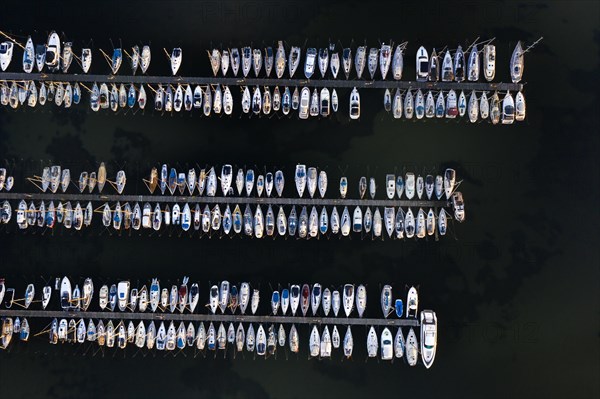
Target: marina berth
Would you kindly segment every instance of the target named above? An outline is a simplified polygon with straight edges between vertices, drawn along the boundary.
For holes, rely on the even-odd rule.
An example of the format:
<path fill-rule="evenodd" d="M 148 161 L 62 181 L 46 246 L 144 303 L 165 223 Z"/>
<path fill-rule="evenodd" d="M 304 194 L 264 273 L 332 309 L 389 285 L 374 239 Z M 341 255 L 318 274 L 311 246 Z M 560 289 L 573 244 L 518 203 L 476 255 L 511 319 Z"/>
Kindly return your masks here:
<path fill-rule="evenodd" d="M 118 351 L 126 351 L 128 346 L 146 350 L 198 352 L 231 349 L 233 353 L 246 351 L 269 357 L 274 356 L 278 348 L 288 347 L 293 354 L 306 349 L 311 356 L 323 359 L 350 357 L 356 340 L 365 340 L 368 356 L 385 360 L 406 356 L 410 365 L 416 365 L 420 359 L 425 368 L 430 368 L 435 360 L 438 328 L 435 311 L 425 310 L 413 314 L 405 318 L 396 301 L 396 313 L 391 307 L 391 297 L 408 295 L 411 304 L 414 287 L 407 292 L 385 283 L 380 293 L 382 310 L 390 313 L 384 318 L 357 317 L 350 314 L 355 301 L 360 317 L 367 309 L 367 289 L 365 285 L 358 284 L 358 296 L 354 297 L 354 284 L 322 287 L 319 283 L 303 284 L 303 315 L 306 308 L 312 308 L 310 318 L 296 313 L 300 292 L 298 284 L 280 286 L 272 292 L 270 303 L 260 303 L 259 290 L 247 282 L 242 282 L 239 295 L 237 285 L 224 281 L 211 287 L 194 282 L 188 293 L 189 277 L 185 277 L 175 284 L 165 281 L 163 285 L 172 286 L 171 294 L 164 288 L 162 304 L 151 311 L 147 307 L 146 284 L 139 288 L 127 280 L 112 284 L 119 307 L 106 307 L 106 284 L 102 287 L 98 297 L 94 297 L 92 277 L 84 280 L 82 293 L 78 292 L 80 280 L 66 276 L 56 279 L 55 289 L 63 293 L 61 297 L 45 306 L 32 302 L 28 308 L 16 308 L 11 305 L 22 300 L 14 298 L 14 288 L 6 288 L 6 279 L 0 279 L 0 293 L 11 292 L 10 298 L 0 298 L 0 315 L 2 323 L 2 338 L 0 349 L 8 349 L 14 334 L 24 343 L 32 336 L 47 334 L 50 344 L 67 342 L 107 348 Z M 151 280 L 150 301 L 156 304 L 160 285 L 158 277 Z M 244 314 L 250 290 L 254 292 L 252 296 L 252 315 Z M 24 298 L 34 297 L 35 283 L 28 283 Z M 208 300 L 207 307 L 196 307 L 199 294 Z M 337 312 L 341 306 L 340 289 L 344 297 L 345 316 Z M 351 326 L 365 326 L 366 335 L 352 330 Z M 36 319 L 46 319 L 51 321 L 38 332 L 42 325 Z M 90 308 L 78 306 L 80 300 L 87 302 Z M 76 287 L 68 300 L 71 283 Z M 306 330 L 301 325 L 309 326 L 310 335 L 306 336 Z M 178 312 L 172 311 L 173 303 L 180 308 Z M 291 304 L 292 312 L 287 315 L 287 308 Z M 341 332 L 345 325 L 346 329 L 342 339 Z M 334 311 L 330 314 L 332 298 Z M 223 312 L 214 312 L 219 307 Z M 238 313 L 238 299 L 241 305 Z"/>

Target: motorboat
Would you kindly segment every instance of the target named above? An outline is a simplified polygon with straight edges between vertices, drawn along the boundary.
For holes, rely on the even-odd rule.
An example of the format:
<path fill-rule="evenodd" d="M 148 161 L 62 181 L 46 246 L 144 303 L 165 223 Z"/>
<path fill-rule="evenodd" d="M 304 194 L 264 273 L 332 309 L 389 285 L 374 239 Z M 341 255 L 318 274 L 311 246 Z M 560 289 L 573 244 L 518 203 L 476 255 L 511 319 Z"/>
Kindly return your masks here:
<path fill-rule="evenodd" d="M 323 48 L 320 48 L 318 54 L 318 60 L 319 70 L 321 74 L 321 77 L 324 78 L 326 74 L 329 64 L 329 52 L 327 47 Z M 338 68 L 339 70 L 339 66 L 338 64 Z M 339 58 L 338 61 L 339 63 Z"/>
<path fill-rule="evenodd" d="M 350 95 L 349 113 L 350 119 L 354 120 L 359 119 L 360 115 L 360 96 L 356 87 L 354 87 Z"/>
<path fill-rule="evenodd" d="M 421 357 L 425 367 L 429 369 L 433 363 L 435 358 L 437 343 L 437 318 L 435 312 L 428 310 L 423 310 L 420 314 L 420 319 L 421 325 L 420 332 L 421 330 L 420 347 Z"/>
<path fill-rule="evenodd" d="M 347 79 L 349 79 L 349 77 L 352 65 L 352 59 L 351 48 L 344 48 L 342 52 L 342 66 Z M 361 47 L 357 48 L 360 49 Z"/>
<path fill-rule="evenodd" d="M 61 57 L 61 44 L 60 39 L 58 35 L 55 31 L 52 31 L 49 36 L 46 47 L 45 60 L 46 65 L 50 72 L 56 72 L 60 69 Z"/>
<path fill-rule="evenodd" d="M 128 281 L 120 281 L 117 288 L 118 302 L 118 306 L 120 311 L 124 311 L 127 309 L 128 303 L 130 286 L 130 282 Z"/>
<path fill-rule="evenodd" d="M 492 81 L 495 76 L 495 72 L 496 52 L 495 45 L 488 44 L 483 47 L 483 68 L 484 76 L 487 81 Z"/>
<path fill-rule="evenodd" d="M 418 50 L 416 56 L 416 81 L 427 81 L 429 74 L 429 56 L 427 51 L 423 45 Z"/>
<path fill-rule="evenodd" d="M 501 118 L 502 124 L 512 124 L 515 119 L 515 102 L 512 96 L 508 90 L 502 102 L 502 113 Z"/>
<path fill-rule="evenodd" d="M 72 292 L 70 280 L 66 276 L 62 279 L 60 287 L 60 290 L 61 306 L 63 310 L 70 310 L 71 306 L 71 298 Z"/>
<path fill-rule="evenodd" d="M 455 219 L 459 222 L 463 222 L 465 219 L 465 214 L 463 197 L 461 192 L 454 192 L 452 195 L 452 206 L 454 210 L 454 215 Z"/>
<path fill-rule="evenodd" d="M 407 296 L 406 307 L 406 316 L 407 318 L 412 317 L 416 318 L 418 310 L 418 293 L 415 287 L 414 286 L 409 289 Z"/>
<path fill-rule="evenodd" d="M 516 93 L 515 100 L 515 120 L 518 121 L 522 121 L 525 119 L 526 113 L 526 106 L 524 94 L 520 91 Z"/>
<path fill-rule="evenodd" d="M 308 48 L 307 51 L 305 61 L 304 70 L 305 78 L 310 79 L 314 73 L 315 68 L 317 60 L 317 52 L 316 48 Z"/>

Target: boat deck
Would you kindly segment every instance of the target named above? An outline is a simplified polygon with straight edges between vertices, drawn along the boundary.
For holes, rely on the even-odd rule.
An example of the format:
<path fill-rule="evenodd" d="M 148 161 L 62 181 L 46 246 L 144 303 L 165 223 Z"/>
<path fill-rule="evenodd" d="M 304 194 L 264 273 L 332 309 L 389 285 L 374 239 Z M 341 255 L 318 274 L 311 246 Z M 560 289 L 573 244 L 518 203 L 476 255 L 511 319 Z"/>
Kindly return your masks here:
<path fill-rule="evenodd" d="M 224 77 L 197 77 L 175 76 L 121 75 L 66 74 L 60 74 L 0 72 L 0 80 L 9 81 L 63 82 L 73 82 L 143 84 L 162 84 L 219 85 L 236 86 L 287 86 L 340 88 L 375 89 L 410 89 L 437 90 L 494 91 L 519 91 L 523 89 L 524 85 L 520 83 L 489 82 L 431 82 L 384 80 L 311 79 L 295 79 Z"/>
<path fill-rule="evenodd" d="M 182 313 L 120 312 L 62 311 L 40 310 L 8 309 L 0 309 L 0 317 L 53 318 L 76 318 L 112 320 L 128 320 L 206 322 L 218 322 L 278 324 L 339 325 L 361 326 L 416 327 L 420 325 L 419 320 L 414 318 L 409 319 L 392 316 L 387 319 L 383 318 L 333 317 L 325 317 L 311 316 L 307 317 L 293 316 L 268 316 L 229 314 L 198 314 Z"/>

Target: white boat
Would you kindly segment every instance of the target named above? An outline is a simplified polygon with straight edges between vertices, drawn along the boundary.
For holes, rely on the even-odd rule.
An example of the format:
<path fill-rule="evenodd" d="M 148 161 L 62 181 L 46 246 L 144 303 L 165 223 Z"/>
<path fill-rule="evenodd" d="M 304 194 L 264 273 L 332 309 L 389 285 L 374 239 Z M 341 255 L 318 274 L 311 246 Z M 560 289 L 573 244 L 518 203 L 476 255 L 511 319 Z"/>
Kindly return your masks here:
<path fill-rule="evenodd" d="M 308 48 L 307 51 L 305 61 L 304 70 L 305 78 L 310 79 L 314 73 L 317 60 L 317 52 L 316 48 Z M 320 58 L 318 62 L 321 62 Z M 326 66 L 325 69 L 326 71 Z"/>
<path fill-rule="evenodd" d="M 31 37 L 28 37 L 23 53 L 23 71 L 27 73 L 31 73 L 33 69 L 35 60 L 35 49 Z M 0 64 L 2 61 L 2 45 L 0 45 Z"/>
<path fill-rule="evenodd" d="M 401 327 L 399 327 L 395 336 L 394 341 L 394 354 L 396 358 L 401 358 L 404 356 L 405 348 L 405 342 Z"/>
<path fill-rule="evenodd" d="M 260 291 L 257 289 L 253 289 L 253 290 L 250 302 L 250 306 L 252 314 L 255 314 L 258 308 L 258 307 L 260 300 Z"/>
<path fill-rule="evenodd" d="M 415 317 L 416 318 L 418 310 L 418 293 L 415 287 L 411 287 L 408 292 L 407 296 L 406 307 L 406 316 L 407 318 L 411 317 Z"/>
<path fill-rule="evenodd" d="M 252 64 L 252 49 L 249 47 L 243 47 L 242 50 L 242 72 L 244 77 L 248 77 L 247 76 L 250 71 Z"/>
<path fill-rule="evenodd" d="M 461 82 L 465 80 L 465 60 L 464 53 L 461 46 L 459 45 L 454 55 L 454 81 Z"/>
<path fill-rule="evenodd" d="M 255 75 L 257 77 L 259 76 L 262 66 L 262 54 L 260 49 L 253 49 L 252 56 L 253 62 L 252 62 Z"/>
<path fill-rule="evenodd" d="M 416 223 L 416 234 L 417 238 L 424 238 L 426 234 L 426 221 L 425 214 L 422 208 L 420 208 L 417 214 Z"/>
<path fill-rule="evenodd" d="M 408 334 L 406 338 L 406 343 L 405 349 L 406 357 L 407 361 L 410 366 L 415 366 L 417 362 L 418 358 L 418 343 L 416 335 L 412 327 L 411 327 Z"/>
<path fill-rule="evenodd" d="M 327 48 L 326 47 L 324 48 L 320 48 L 318 52 L 318 60 L 319 70 L 321 74 L 321 77 L 324 78 L 326 74 L 328 68 L 329 60 L 329 53 Z"/>
<path fill-rule="evenodd" d="M 428 81 L 436 82 L 439 81 L 440 70 L 439 59 L 439 58 L 435 49 L 435 47 L 432 51 L 430 58 L 429 69 Z"/>
<path fill-rule="evenodd" d="M 367 295 L 365 286 L 361 284 L 357 287 L 355 296 L 356 302 L 356 306 L 359 317 L 362 317 L 364 312 L 366 308 L 367 300 Z"/>
<path fill-rule="evenodd" d="M 290 290 L 290 309 L 293 317 L 296 313 L 300 302 L 300 289 L 299 285 L 291 285 Z"/>
<path fill-rule="evenodd" d="M 522 121 L 525 119 L 526 113 L 526 107 L 525 98 L 522 92 L 520 91 L 516 93 L 515 100 L 515 120 L 518 121 Z"/>
<path fill-rule="evenodd" d="M 69 310 L 71 307 L 71 297 L 72 293 L 70 280 L 65 276 L 62 280 L 61 283 L 60 295 L 61 301 L 61 306 L 63 310 Z"/>
<path fill-rule="evenodd" d="M 61 46 L 60 38 L 56 32 L 52 31 L 49 36 L 46 47 L 45 62 L 50 72 L 57 72 L 60 68 Z"/>
<path fill-rule="evenodd" d="M 300 47 L 292 46 L 291 50 L 290 50 L 288 66 L 289 70 L 289 78 L 291 79 L 295 73 L 299 65 L 301 57 L 301 51 Z"/>
<path fill-rule="evenodd" d="M 393 338 L 390 330 L 386 327 L 383 331 L 381 335 L 380 346 L 381 344 L 381 360 L 392 360 L 394 355 L 393 344 Z"/>
<path fill-rule="evenodd" d="M 63 42 L 62 63 L 62 71 L 63 73 L 67 73 L 73 59 L 72 42 L 65 42 L 64 44 Z"/>
<path fill-rule="evenodd" d="M 407 90 L 404 100 L 404 114 L 406 119 L 412 119 L 414 111 L 414 98 L 411 90 Z"/>
<path fill-rule="evenodd" d="M 479 103 L 477 97 L 474 90 L 472 90 L 469 96 L 469 98 L 467 108 L 467 114 L 470 122 L 473 123 L 477 122 L 479 114 Z"/>
<path fill-rule="evenodd" d="M 364 69 L 367 64 L 367 58 L 369 64 L 368 68 L 370 71 L 372 67 L 376 69 L 376 65 L 370 65 L 373 61 L 370 55 L 367 54 L 367 46 L 359 46 L 356 53 L 355 58 L 355 67 L 357 74 L 358 79 L 361 79 Z M 374 63 L 377 59 L 377 54 L 374 54 Z M 370 49 L 373 50 L 377 51 L 377 49 Z"/>
<path fill-rule="evenodd" d="M 469 81 L 473 81 L 475 82 L 479 80 L 480 69 L 479 54 L 478 48 L 476 44 L 472 46 L 470 53 L 467 65 L 467 77 Z"/>
<path fill-rule="evenodd" d="M 521 41 L 518 41 L 512 54 L 510 62 L 510 66 L 511 78 L 513 83 L 517 83 L 521 81 L 523 73 L 524 67 L 524 52 Z"/>
<path fill-rule="evenodd" d="M 256 349 L 257 355 L 262 356 L 266 355 L 267 343 L 267 339 L 266 334 L 262 325 L 263 324 L 260 324 L 256 334 Z"/>
<path fill-rule="evenodd" d="M 230 62 L 230 54 L 228 50 L 224 49 L 222 52 L 221 59 L 221 72 L 223 76 L 226 76 L 229 68 Z M 239 58 L 239 53 L 238 56 Z M 239 67 L 239 62 L 238 65 Z"/>
<path fill-rule="evenodd" d="M 118 306 L 120 311 L 124 311 L 127 309 L 128 303 L 130 286 L 130 282 L 128 281 L 121 281 L 118 285 L 117 290 L 118 302 Z"/>
<path fill-rule="evenodd" d="M 285 49 L 282 41 L 278 41 L 278 46 L 275 57 L 275 69 L 276 75 L 279 79 L 283 76 L 285 69 L 286 64 L 286 60 Z"/>
<path fill-rule="evenodd" d="M 360 116 L 360 96 L 356 87 L 354 87 L 350 95 L 349 112 L 350 119 L 357 120 Z"/>
<path fill-rule="evenodd" d="M 349 75 L 352 67 L 352 59 L 351 48 L 344 48 L 342 52 L 342 64 L 346 78 L 347 79 L 349 79 Z M 357 50 L 361 50 L 360 46 Z"/>
<path fill-rule="evenodd" d="M 301 92 L 299 107 L 299 118 L 302 119 L 307 119 L 309 115 L 310 99 L 310 89 L 306 87 L 304 87 Z"/>
<path fill-rule="evenodd" d="M 484 76 L 487 81 L 492 81 L 495 76 L 495 70 L 496 52 L 495 45 L 489 44 L 484 46 L 483 53 L 483 68 Z"/>
<path fill-rule="evenodd" d="M 311 310 L 313 315 L 317 315 L 317 313 L 321 303 L 321 299 L 322 295 L 321 286 L 319 283 L 315 283 L 312 288 L 311 297 Z"/>
<path fill-rule="evenodd" d="M 420 329 L 421 333 L 420 351 L 422 360 L 426 368 L 430 368 L 434 362 L 437 344 L 437 318 L 435 312 L 428 310 L 423 310 L 420 315 L 421 327 Z"/>
<path fill-rule="evenodd" d="M 334 79 L 336 79 L 340 69 L 340 58 L 338 53 L 334 51 L 331 55 L 329 64 L 330 66 L 330 70 Z"/>
<path fill-rule="evenodd" d="M 485 92 L 483 92 L 480 97 L 479 100 L 479 110 L 481 119 L 487 119 L 489 116 L 489 111 L 490 111 L 488 98 Z"/>
<path fill-rule="evenodd" d="M 300 198 L 302 197 L 306 186 L 307 178 L 306 170 L 306 166 L 299 163 L 296 167 L 295 178 L 295 182 L 297 191 Z"/>
<path fill-rule="evenodd" d="M 454 215 L 455 219 L 459 222 L 463 222 L 465 218 L 464 202 L 463 201 L 462 193 L 458 192 L 454 192 L 452 195 L 452 206 L 454 210 Z"/>
<path fill-rule="evenodd" d="M 454 169 L 448 168 L 447 168 L 444 173 L 443 182 L 444 191 L 446 196 L 446 199 L 450 199 L 455 187 L 456 177 L 456 173 Z"/>
<path fill-rule="evenodd" d="M 415 177 L 414 173 L 410 172 L 408 172 L 405 177 L 404 184 L 404 190 L 406 198 L 410 200 L 414 197 L 415 193 Z"/>
<path fill-rule="evenodd" d="M 371 79 L 374 79 L 375 74 L 377 69 L 379 52 L 379 49 L 375 48 L 371 48 L 369 52 L 368 61 L 368 68 L 370 75 Z M 388 52 L 388 58 L 389 56 L 389 50 Z M 388 64 L 388 69 L 389 67 L 389 62 Z"/>
<path fill-rule="evenodd" d="M 427 50 L 422 45 L 418 50 L 416 56 L 416 81 L 425 81 L 428 79 L 429 71 L 429 56 Z"/>
<path fill-rule="evenodd" d="M 44 286 L 42 293 L 42 309 L 46 309 L 47 305 L 48 305 L 51 298 L 52 288 L 49 286 Z M 2 303 L 2 299 L 4 295 L 4 285 L 3 281 L 0 280 L 0 303 Z"/>
<path fill-rule="evenodd" d="M 452 62 L 452 58 L 451 54 L 449 50 L 448 49 L 445 53 L 442 64 L 441 75 L 441 80 L 444 82 L 450 82 L 454 80 L 454 66 Z"/>
<path fill-rule="evenodd" d="M 317 326 L 313 326 L 310 337 L 309 342 L 309 349 L 310 355 L 311 357 L 315 357 L 319 356 L 320 352 L 320 335 Z"/>
<path fill-rule="evenodd" d="M 151 58 L 151 51 L 149 46 L 148 45 L 144 45 L 141 53 L 139 59 L 140 68 L 143 74 L 145 74 L 150 64 Z"/>
<path fill-rule="evenodd" d="M 232 70 L 234 76 L 237 76 L 238 72 L 240 69 L 240 62 L 241 64 L 240 57 L 240 51 L 236 48 L 231 48 L 231 54 L 229 55 L 231 66 L 231 72 Z"/>
<path fill-rule="evenodd" d="M 502 102 L 502 113 L 501 118 L 502 124 L 512 124 L 515 119 L 515 102 L 512 96 L 508 90 Z"/>
<path fill-rule="evenodd" d="M 378 339 L 377 334 L 374 327 L 372 326 L 371 326 L 368 333 L 367 338 L 367 351 L 368 357 L 372 358 L 377 356 L 378 348 Z"/>

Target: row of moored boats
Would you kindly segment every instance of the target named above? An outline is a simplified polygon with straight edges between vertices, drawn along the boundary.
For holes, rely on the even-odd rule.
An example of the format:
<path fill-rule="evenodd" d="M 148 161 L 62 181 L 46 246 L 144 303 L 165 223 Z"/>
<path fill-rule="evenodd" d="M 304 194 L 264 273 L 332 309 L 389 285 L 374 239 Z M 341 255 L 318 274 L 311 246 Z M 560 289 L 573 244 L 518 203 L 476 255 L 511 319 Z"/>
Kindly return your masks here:
<path fill-rule="evenodd" d="M 508 124 L 525 119 L 526 107 L 524 94 L 519 90 L 514 97 L 508 90 L 502 98 L 498 92 L 493 92 L 489 98 L 485 91 L 478 95 L 473 89 L 468 95 L 462 90 L 458 93 L 452 89 L 447 91 L 397 90 L 393 93 L 386 88 L 383 102 L 385 111 L 392 112 L 394 119 L 453 118 L 468 116 L 471 122 L 488 119 L 495 123 Z M 312 117 L 327 117 L 339 110 L 338 91 L 325 88 L 311 90 L 307 87 L 290 89 L 287 85 L 282 92 L 277 85 L 272 92 L 268 86 L 263 88 L 243 86 L 241 90 L 241 108 L 244 114 L 266 115 L 281 111 L 285 116 L 296 110 L 300 120 Z M 175 86 L 159 84 L 155 89 L 147 85 L 154 94 L 154 110 L 162 112 L 201 110 L 205 116 L 224 114 L 231 115 L 234 109 L 233 95 L 229 87 L 220 85 L 194 86 L 183 84 Z M 34 81 L 18 82 L 14 81 L 10 84 L 0 81 L 0 104 L 16 109 L 23 104 L 33 107 L 49 102 L 67 108 L 80 103 L 82 94 L 81 84 L 41 82 L 38 87 Z M 135 108 L 145 109 L 148 99 L 144 85 L 106 84 L 93 84 L 90 92 L 90 106 L 93 111 L 109 108 L 113 111 Z M 360 117 L 360 94 L 355 87 L 349 97 L 349 117 L 356 120 Z"/>
<path fill-rule="evenodd" d="M 140 321 L 109 321 L 88 319 L 87 324 L 84 319 L 55 319 L 51 321 L 48 331 L 49 342 L 53 344 L 64 343 L 96 343 L 99 347 L 127 349 L 128 344 L 141 349 L 164 351 L 184 350 L 188 348 L 195 348 L 200 351 L 211 351 L 232 349 L 236 353 L 246 352 L 268 357 L 275 356 L 278 349 L 288 346 L 291 353 L 300 353 L 300 339 L 298 330 L 294 323 L 287 329 L 282 323 L 277 327 L 273 324 L 267 325 L 247 323 L 229 324 L 221 322 L 217 326 L 211 321 L 206 328 L 204 323 L 167 322 L 161 321 L 160 323 Z M 421 315 L 420 340 L 411 326 L 406 336 L 399 326 L 393 336 L 393 327 L 384 327 L 379 336 L 374 326 L 370 327 L 367 334 L 366 345 L 368 357 L 389 361 L 403 358 L 411 366 L 417 365 L 419 357 L 426 368 L 430 368 L 434 362 L 437 346 L 437 318 L 434 311 L 422 310 Z M 340 347 L 345 358 L 351 358 L 354 350 L 354 337 L 351 327 L 347 326 L 343 338 L 336 325 L 322 327 L 314 325 L 311 330 L 308 345 L 309 355 L 314 358 L 330 359 Z M 0 349 L 6 349 L 11 342 L 13 334 L 17 334 L 22 341 L 28 341 L 31 333 L 27 319 L 4 317 L 2 321 Z"/>
<path fill-rule="evenodd" d="M 67 342 L 96 342 L 101 346 L 125 348 L 129 342 L 140 348 L 166 350 L 183 349 L 195 346 L 200 350 L 226 349 L 227 344 L 234 344 L 238 352 L 245 350 L 262 355 L 275 355 L 276 341 L 280 347 L 286 346 L 286 335 L 291 353 L 299 352 L 298 331 L 293 323 L 288 334 L 282 324 L 276 332 L 273 324 L 265 330 L 260 323 L 255 334 L 252 323 L 245 329 L 241 323 L 235 328 L 232 322 L 226 330 L 224 324 L 220 323 L 217 329 L 211 321 L 207 330 L 202 322 L 197 327 L 192 323 L 180 322 L 178 329 L 172 321 L 167 327 L 163 321 L 157 328 L 153 321 L 148 326 L 141 320 L 136 327 L 131 320 L 126 328 L 122 321 L 114 325 L 111 319 L 106 326 L 101 319 L 96 324 L 91 318 L 86 325 L 82 317 L 78 320 L 55 319 L 50 323 L 49 334 L 50 343 Z M 364 285 L 345 284 L 341 292 L 316 284 L 293 285 L 280 291 L 276 289 L 271 296 L 271 313 L 277 316 L 281 308 L 281 314 L 295 316 L 297 312 L 306 317 L 311 309 L 312 316 L 323 315 L 327 318 L 331 311 L 335 317 L 342 309 L 348 318 L 356 307 L 359 318 L 363 316 L 367 302 L 367 293 Z M 199 302 L 199 286 L 195 282 L 188 291 L 188 278 L 184 277 L 181 285 L 161 289 L 159 279 L 153 279 L 149 291 L 144 285 L 140 290 L 130 287 L 130 281 L 122 281 L 117 284 L 101 286 L 99 296 L 99 306 L 101 310 L 141 311 L 194 312 Z M 412 327 L 405 339 L 400 327 L 393 338 L 389 328 L 384 328 L 379 338 L 374 328 L 370 327 L 367 337 L 368 357 L 376 357 L 379 349 L 382 361 L 405 356 L 408 363 L 413 366 L 417 363 L 418 341 Z M 221 313 L 229 311 L 234 315 L 239 307 L 241 314 L 245 314 L 248 306 L 253 315 L 257 312 L 261 291 L 251 288 L 249 283 L 241 283 L 239 291 L 226 280 L 210 287 L 208 307 L 214 315 L 220 309 Z M 85 279 L 81 291 L 77 284 L 73 290 L 68 276 L 57 280 L 56 289 L 59 285 L 61 306 L 66 311 L 80 310 L 87 311 L 95 294 L 92 278 Z M 395 312 L 398 317 L 416 318 L 418 314 L 418 293 L 414 286 L 408 290 L 405 314 L 402 299 L 393 300 L 392 287 L 386 284 L 381 291 L 380 300 L 382 313 L 386 318 Z M 316 326 L 312 327 L 309 343 L 309 352 L 312 357 L 330 358 L 333 350 L 340 347 L 342 342 L 337 326 L 333 326 L 331 334 L 327 325 L 321 330 Z M 434 360 L 437 340 L 437 319 L 434 312 L 425 310 L 420 312 L 421 332 L 421 357 L 426 367 L 430 367 Z M 30 334 L 29 324 L 26 318 L 13 320 L 7 317 L 2 320 L 2 336 L 0 347 L 5 349 L 10 342 L 13 334 L 19 334 L 21 340 L 28 341 Z M 351 357 L 353 349 L 353 338 L 349 325 L 343 340 L 344 356 Z M 14 300 L 14 289 L 5 289 L 4 279 L 0 279 L 0 304 L 4 299 L 6 293 L 10 298 L 5 302 L 10 309 Z M 28 284 L 22 306 L 27 309 L 35 299 L 35 285 Z M 52 294 L 52 287 L 46 285 L 42 291 L 42 309 L 47 308 Z"/>
<path fill-rule="evenodd" d="M 17 206 L 15 219 L 19 229 L 54 228 L 61 225 L 68 229 L 80 230 L 91 225 L 94 212 L 100 213 L 103 226 L 117 230 L 135 230 L 146 229 L 156 231 L 172 226 L 185 231 L 200 231 L 204 233 L 241 234 L 257 238 L 280 236 L 311 238 L 327 235 L 349 236 L 351 232 L 368 234 L 377 237 L 404 238 L 424 238 L 435 234 L 446 235 L 450 214 L 443 208 L 436 212 L 433 208 L 423 209 L 384 207 L 383 211 L 378 207 L 355 207 L 352 212 L 346 205 L 343 209 L 322 207 L 291 206 L 288 213 L 283 206 L 279 206 L 277 212 L 270 204 L 264 211 L 260 204 L 255 206 L 245 205 L 244 212 L 237 203 L 232 211 L 230 205 L 211 205 L 205 204 L 203 209 L 200 204 L 166 205 L 162 209 L 160 202 L 153 206 L 148 202 L 142 205 L 137 202 L 133 205 L 117 202 L 112 208 L 107 202 L 96 211 L 90 202 L 83 206 L 78 202 L 40 202 L 38 206 L 32 201 L 21 200 Z M 455 220 L 462 222 L 465 218 L 464 207 L 461 192 L 454 192 L 451 204 Z M 9 201 L 4 201 L 0 209 L 0 222 L 8 225 L 14 214 Z"/>
<path fill-rule="evenodd" d="M 322 78 L 337 78 L 341 70 L 349 80 L 354 69 L 356 79 L 374 79 L 378 77 L 384 80 L 390 75 L 394 80 L 402 80 L 407 42 L 396 45 L 383 43 L 378 47 L 359 46 L 354 50 L 350 47 L 342 48 L 340 52 L 333 43 L 321 48 L 310 47 L 306 49 L 303 62 L 302 47 L 292 45 L 288 52 L 282 40 L 278 41 L 276 49 L 268 45 L 265 49 L 249 47 L 223 49 L 213 48 L 208 54 L 213 75 L 248 77 L 253 72 L 254 77 L 293 78 L 302 64 L 305 79 L 310 79 L 320 74 Z M 481 72 L 487 81 L 494 80 L 496 69 L 496 47 L 489 41 L 474 43 L 464 50 L 460 44 L 454 51 L 446 47 L 438 53 L 435 48 L 429 53 L 423 45 L 416 51 L 416 81 L 479 81 Z M 52 30 L 45 44 L 34 45 L 31 36 L 23 47 L 22 66 L 24 72 L 31 73 L 36 67 L 38 72 L 46 71 L 67 73 L 74 60 L 80 65 L 84 73 L 89 73 L 92 61 L 92 48 L 81 48 L 80 56 L 76 55 L 72 42 L 61 42 L 59 35 Z M 112 56 L 104 55 L 113 74 L 118 74 L 124 59 L 129 59 L 132 75 L 140 68 L 142 73 L 146 73 L 151 61 L 151 49 L 147 44 L 141 47 L 134 45 L 129 52 L 121 47 L 113 49 Z M 519 40 L 513 51 L 510 61 L 511 80 L 516 83 L 522 79 L 525 49 Z M 15 48 L 13 41 L 0 42 L 0 66 L 3 72 L 10 66 Z M 177 76 L 183 60 L 182 48 L 176 47 L 168 55 L 172 74 Z"/>
<path fill-rule="evenodd" d="M 421 89 L 414 91 L 408 90 L 403 93 L 400 89 L 396 90 L 393 96 L 388 88 L 384 94 L 384 109 L 392 114 L 395 119 L 417 119 L 446 118 L 450 119 L 461 118 L 466 115 L 471 123 L 488 119 L 493 123 L 511 124 L 515 121 L 524 121 L 526 114 L 526 108 L 525 97 L 521 91 L 517 92 L 514 98 L 508 90 L 501 99 L 499 92 L 494 92 L 489 99 L 485 91 L 478 96 L 474 90 L 467 96 L 462 89 L 458 95 L 455 90 L 450 90 L 445 93 L 441 91 L 435 92 L 430 90 L 425 93 Z"/>

